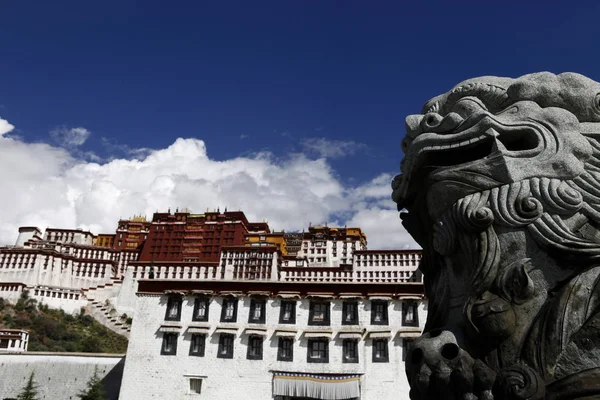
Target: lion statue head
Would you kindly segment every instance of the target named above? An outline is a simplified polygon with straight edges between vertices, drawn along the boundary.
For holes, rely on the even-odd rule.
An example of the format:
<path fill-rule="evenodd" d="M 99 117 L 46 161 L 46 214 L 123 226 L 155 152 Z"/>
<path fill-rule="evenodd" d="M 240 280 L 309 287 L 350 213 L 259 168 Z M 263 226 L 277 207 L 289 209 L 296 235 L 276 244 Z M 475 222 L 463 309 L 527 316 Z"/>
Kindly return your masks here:
<path fill-rule="evenodd" d="M 393 196 L 406 228 L 423 248 L 422 269 L 429 303 L 429 310 L 425 333 L 414 343 L 406 363 L 412 399 L 571 399 L 600 394 L 600 175 L 600 84 L 584 76 L 573 73 L 556 74 L 541 72 L 516 78 L 482 77 L 468 80 L 426 103 L 421 114 L 407 116 L 401 172 L 392 182 Z"/>

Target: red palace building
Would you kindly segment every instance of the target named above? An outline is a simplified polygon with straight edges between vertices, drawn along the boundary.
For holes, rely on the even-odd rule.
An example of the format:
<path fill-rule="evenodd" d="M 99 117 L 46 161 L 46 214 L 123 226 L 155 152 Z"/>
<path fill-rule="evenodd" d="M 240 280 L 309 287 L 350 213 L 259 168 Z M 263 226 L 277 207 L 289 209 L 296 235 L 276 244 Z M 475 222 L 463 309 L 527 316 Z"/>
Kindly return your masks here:
<path fill-rule="evenodd" d="M 153 261 L 170 262 L 184 261 L 189 262 L 219 262 L 221 246 L 244 246 L 246 233 L 271 233 L 267 222 L 249 222 L 242 211 L 226 211 L 222 213 L 218 210 L 201 214 L 194 214 L 187 211 L 181 212 L 177 210 L 174 214 L 170 212 L 162 213 L 154 213 L 152 220 L 149 224 L 149 230 L 138 261 L 155 262 Z"/>

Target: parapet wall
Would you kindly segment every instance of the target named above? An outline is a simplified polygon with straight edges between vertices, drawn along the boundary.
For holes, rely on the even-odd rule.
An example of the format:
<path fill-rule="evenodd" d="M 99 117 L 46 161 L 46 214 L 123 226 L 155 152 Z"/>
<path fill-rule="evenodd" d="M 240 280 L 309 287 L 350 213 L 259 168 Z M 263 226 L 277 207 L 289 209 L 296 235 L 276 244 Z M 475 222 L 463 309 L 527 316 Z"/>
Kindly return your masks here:
<path fill-rule="evenodd" d="M 26 352 L 24 353 L 16 353 L 0 354 L 0 399 L 11 398 L 16 398 L 20 391 L 26 384 L 30 374 L 34 371 L 34 380 L 38 387 L 38 399 L 78 399 L 77 394 L 86 388 L 87 383 L 93 375 L 96 368 L 98 375 L 103 380 L 108 400 L 118 400 L 124 364 L 124 355 L 100 354 L 66 353 Z"/>

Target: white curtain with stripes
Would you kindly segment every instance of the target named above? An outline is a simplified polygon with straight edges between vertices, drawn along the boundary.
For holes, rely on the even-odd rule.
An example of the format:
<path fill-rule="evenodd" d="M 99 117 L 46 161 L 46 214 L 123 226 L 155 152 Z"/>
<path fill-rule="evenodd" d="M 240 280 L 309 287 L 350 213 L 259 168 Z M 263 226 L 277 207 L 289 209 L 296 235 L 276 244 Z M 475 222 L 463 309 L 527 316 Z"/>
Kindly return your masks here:
<path fill-rule="evenodd" d="M 273 396 L 279 396 L 302 397 L 325 400 L 341 400 L 356 399 L 360 397 L 360 378 L 358 375 L 338 376 L 333 376 L 306 374 L 281 374 L 275 373 L 273 383 Z"/>

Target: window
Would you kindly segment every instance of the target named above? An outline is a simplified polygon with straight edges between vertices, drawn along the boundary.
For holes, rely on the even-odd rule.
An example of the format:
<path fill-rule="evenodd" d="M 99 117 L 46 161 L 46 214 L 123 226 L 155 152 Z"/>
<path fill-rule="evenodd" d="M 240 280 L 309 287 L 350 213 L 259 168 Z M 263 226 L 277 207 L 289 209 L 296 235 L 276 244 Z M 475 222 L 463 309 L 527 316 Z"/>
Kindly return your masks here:
<path fill-rule="evenodd" d="M 167 308 L 165 318 L 165 320 L 174 321 L 180 321 L 181 317 L 182 298 L 178 296 L 169 296 L 167 303 Z"/>
<path fill-rule="evenodd" d="M 358 363 L 358 341 L 353 339 L 343 339 L 343 363 Z"/>
<path fill-rule="evenodd" d="M 402 322 L 403 326 L 419 326 L 417 304 L 417 302 L 412 301 L 410 302 L 403 302 L 402 307 L 402 315 L 403 313 Z"/>
<path fill-rule="evenodd" d="M 330 307 L 329 302 L 310 302 L 309 318 L 308 325 L 330 325 L 330 315 L 329 311 Z"/>
<path fill-rule="evenodd" d="M 234 336 L 230 334 L 220 334 L 219 340 L 219 344 L 217 358 L 233 358 L 233 344 Z"/>
<path fill-rule="evenodd" d="M 176 355 L 177 343 L 177 339 L 178 335 L 175 333 L 164 333 L 163 336 L 163 340 L 161 352 L 162 355 Z"/>
<path fill-rule="evenodd" d="M 191 339 L 190 350 L 189 355 L 192 356 L 204 357 L 205 351 L 205 342 L 206 336 L 203 334 L 193 334 Z"/>
<path fill-rule="evenodd" d="M 296 314 L 296 301 L 282 301 L 280 308 L 280 316 L 279 323 L 284 324 L 295 324 Z"/>
<path fill-rule="evenodd" d="M 208 321 L 209 311 L 209 299 L 204 297 L 197 297 L 195 300 L 192 321 Z"/>
<path fill-rule="evenodd" d="M 371 324 L 376 325 L 388 325 L 388 305 L 387 301 L 375 300 L 371 302 L 372 307 L 371 312 Z"/>
<path fill-rule="evenodd" d="M 328 339 L 308 339 L 308 347 L 307 362 L 312 363 L 328 363 Z"/>
<path fill-rule="evenodd" d="M 248 322 L 251 323 L 256 323 L 265 324 L 265 300 L 259 300 L 251 299 L 249 319 Z"/>
<path fill-rule="evenodd" d="M 343 302 L 342 313 L 342 325 L 354 325 L 358 324 L 358 307 L 357 302 Z"/>
<path fill-rule="evenodd" d="M 190 388 L 189 393 L 192 394 L 199 394 L 201 393 L 202 383 L 202 379 L 198 378 L 190 378 L 189 380 L 190 384 Z"/>
<path fill-rule="evenodd" d="M 278 350 L 277 361 L 293 361 L 293 338 L 286 338 L 280 337 L 278 344 Z"/>
<path fill-rule="evenodd" d="M 260 336 L 250 336 L 249 339 L 248 346 L 247 359 L 254 360 L 262 360 L 263 356 L 262 357 L 263 349 L 263 338 Z"/>
<path fill-rule="evenodd" d="M 221 322 L 236 322 L 237 318 L 237 299 L 233 298 L 224 298 L 222 303 Z"/>
<path fill-rule="evenodd" d="M 373 357 L 372 362 L 389 362 L 388 351 L 388 344 L 386 339 L 373 339 Z"/>

